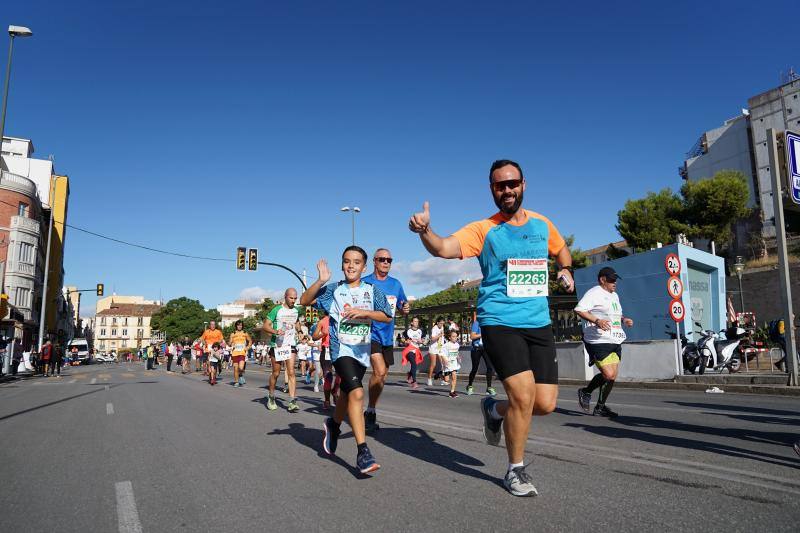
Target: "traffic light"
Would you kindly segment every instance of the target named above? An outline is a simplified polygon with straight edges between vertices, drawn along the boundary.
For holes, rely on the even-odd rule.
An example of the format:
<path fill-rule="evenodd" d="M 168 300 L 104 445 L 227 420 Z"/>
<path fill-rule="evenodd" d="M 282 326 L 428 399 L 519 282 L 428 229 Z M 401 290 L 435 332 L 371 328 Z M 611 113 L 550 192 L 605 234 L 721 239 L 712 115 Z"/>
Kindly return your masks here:
<path fill-rule="evenodd" d="M 246 247 L 238 247 L 236 257 L 236 266 L 237 270 L 242 270 L 242 271 L 246 269 Z"/>
<path fill-rule="evenodd" d="M 258 263 L 258 250 L 251 248 L 248 252 L 248 271 L 256 271 Z"/>
<path fill-rule="evenodd" d="M 318 315 L 318 311 L 317 309 L 313 309 L 312 314 L 312 323 L 314 323 L 318 322 L 319 319 Z"/>
<path fill-rule="evenodd" d="M 306 322 L 311 322 L 312 320 L 312 311 L 311 307 L 306 307 L 305 310 L 305 318 Z"/>
<path fill-rule="evenodd" d="M 8 312 L 8 294 L 2 293 L 0 296 L 0 319 L 4 319 Z"/>
<path fill-rule="evenodd" d="M 99 296 L 103 296 L 104 294 L 104 284 L 100 283 L 99 282 L 96 286 L 96 295 Z"/>

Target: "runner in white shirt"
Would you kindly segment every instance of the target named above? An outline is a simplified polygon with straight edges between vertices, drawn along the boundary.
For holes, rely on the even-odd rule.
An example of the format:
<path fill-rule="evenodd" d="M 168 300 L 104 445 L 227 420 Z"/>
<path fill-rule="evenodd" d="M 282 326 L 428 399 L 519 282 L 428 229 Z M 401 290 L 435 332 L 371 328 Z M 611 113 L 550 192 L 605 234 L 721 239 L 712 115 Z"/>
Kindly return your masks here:
<path fill-rule="evenodd" d="M 405 334 L 407 341 L 407 345 L 402 353 L 401 364 L 403 367 L 407 361 L 410 365 L 410 370 L 407 375 L 407 382 L 412 389 L 417 389 L 418 385 L 416 379 L 417 365 L 422 362 L 422 354 L 420 348 L 422 341 L 422 331 L 419 327 L 419 318 L 413 317 L 411 321 L 411 327 L 407 330 Z"/>
<path fill-rule="evenodd" d="M 459 335 L 458 330 L 449 330 L 448 333 L 449 338 L 448 342 L 444 343 L 439 357 L 443 360 L 443 373 L 450 376 L 450 398 L 455 398 L 458 396 L 456 389 L 457 373 L 461 366 L 459 353 L 460 347 L 458 340 Z"/>
<path fill-rule="evenodd" d="M 603 267 L 598 274 L 598 285 L 588 290 L 575 308 L 576 314 L 585 321 L 583 325 L 583 337 L 585 349 L 589 356 L 589 365 L 596 365 L 599 371 L 587 386 L 578 390 L 578 398 L 580 406 L 585 412 L 589 412 L 592 392 L 599 387 L 600 393 L 593 414 L 611 418 L 616 417 L 617 413 L 606 407 L 605 403 L 612 389 L 618 374 L 618 368 L 621 357 L 622 342 L 627 338 L 622 326 L 633 327 L 633 320 L 623 316 L 619 297 L 616 292 L 616 285 L 619 277 L 612 267 Z"/>
<path fill-rule="evenodd" d="M 434 372 L 441 349 L 444 343 L 444 317 L 438 317 L 434 326 L 432 326 L 429 343 L 429 361 L 428 378 L 427 382 L 428 386 L 433 386 L 433 380 Z M 447 364 L 444 360 L 442 364 Z"/>

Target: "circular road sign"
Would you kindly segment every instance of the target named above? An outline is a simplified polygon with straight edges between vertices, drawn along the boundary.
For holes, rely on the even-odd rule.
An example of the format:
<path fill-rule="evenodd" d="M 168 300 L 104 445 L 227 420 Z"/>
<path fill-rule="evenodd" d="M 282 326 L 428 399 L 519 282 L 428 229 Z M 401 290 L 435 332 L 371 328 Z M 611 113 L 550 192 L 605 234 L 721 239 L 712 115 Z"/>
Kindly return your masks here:
<path fill-rule="evenodd" d="M 668 280 L 667 285 L 668 294 L 674 299 L 676 300 L 680 299 L 683 293 L 683 286 L 682 282 L 679 277 L 675 276 L 671 276 Z"/>
<path fill-rule="evenodd" d="M 672 276 L 678 276 L 681 271 L 681 264 L 680 260 L 676 254 L 671 253 L 666 256 L 665 261 L 665 266 L 668 273 Z"/>
<path fill-rule="evenodd" d="M 669 313 L 672 319 L 676 322 L 682 322 L 685 317 L 685 309 L 683 303 L 677 299 L 670 302 Z"/>

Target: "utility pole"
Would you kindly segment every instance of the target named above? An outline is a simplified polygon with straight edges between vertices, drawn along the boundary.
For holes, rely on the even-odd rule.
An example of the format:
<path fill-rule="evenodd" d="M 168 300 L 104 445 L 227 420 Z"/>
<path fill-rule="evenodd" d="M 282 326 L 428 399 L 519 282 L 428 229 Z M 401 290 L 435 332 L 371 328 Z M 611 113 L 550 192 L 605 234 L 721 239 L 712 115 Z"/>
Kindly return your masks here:
<path fill-rule="evenodd" d="M 791 290 L 783 208 L 783 193 L 780 176 L 780 169 L 782 162 L 779 156 L 776 138 L 776 132 L 772 127 L 766 130 L 771 179 L 774 213 L 774 222 L 776 233 L 778 257 L 778 265 L 780 281 L 780 294 L 784 311 L 786 351 L 786 363 L 790 386 L 798 386 L 797 351 L 794 324 L 794 315 L 792 307 Z"/>

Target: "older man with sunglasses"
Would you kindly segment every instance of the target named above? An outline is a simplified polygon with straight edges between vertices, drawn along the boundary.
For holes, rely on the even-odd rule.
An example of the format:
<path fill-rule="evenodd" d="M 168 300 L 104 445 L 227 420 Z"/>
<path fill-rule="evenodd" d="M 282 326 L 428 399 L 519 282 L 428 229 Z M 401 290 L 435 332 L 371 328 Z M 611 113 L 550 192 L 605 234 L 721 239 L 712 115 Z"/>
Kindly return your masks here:
<path fill-rule="evenodd" d="M 371 338 L 371 356 L 372 374 L 369 384 L 369 402 L 365 415 L 365 425 L 368 432 L 374 431 L 378 429 L 376 408 L 377 402 L 383 390 L 389 367 L 394 363 L 394 320 L 387 323 L 373 322 Z M 388 275 L 393 259 L 390 251 L 384 247 L 375 251 L 373 259 L 374 267 L 373 273 L 363 278 L 363 281 L 378 287 L 384 293 L 391 308 L 393 318 L 398 307 L 405 316 L 410 312 L 410 305 L 399 280 Z"/>

